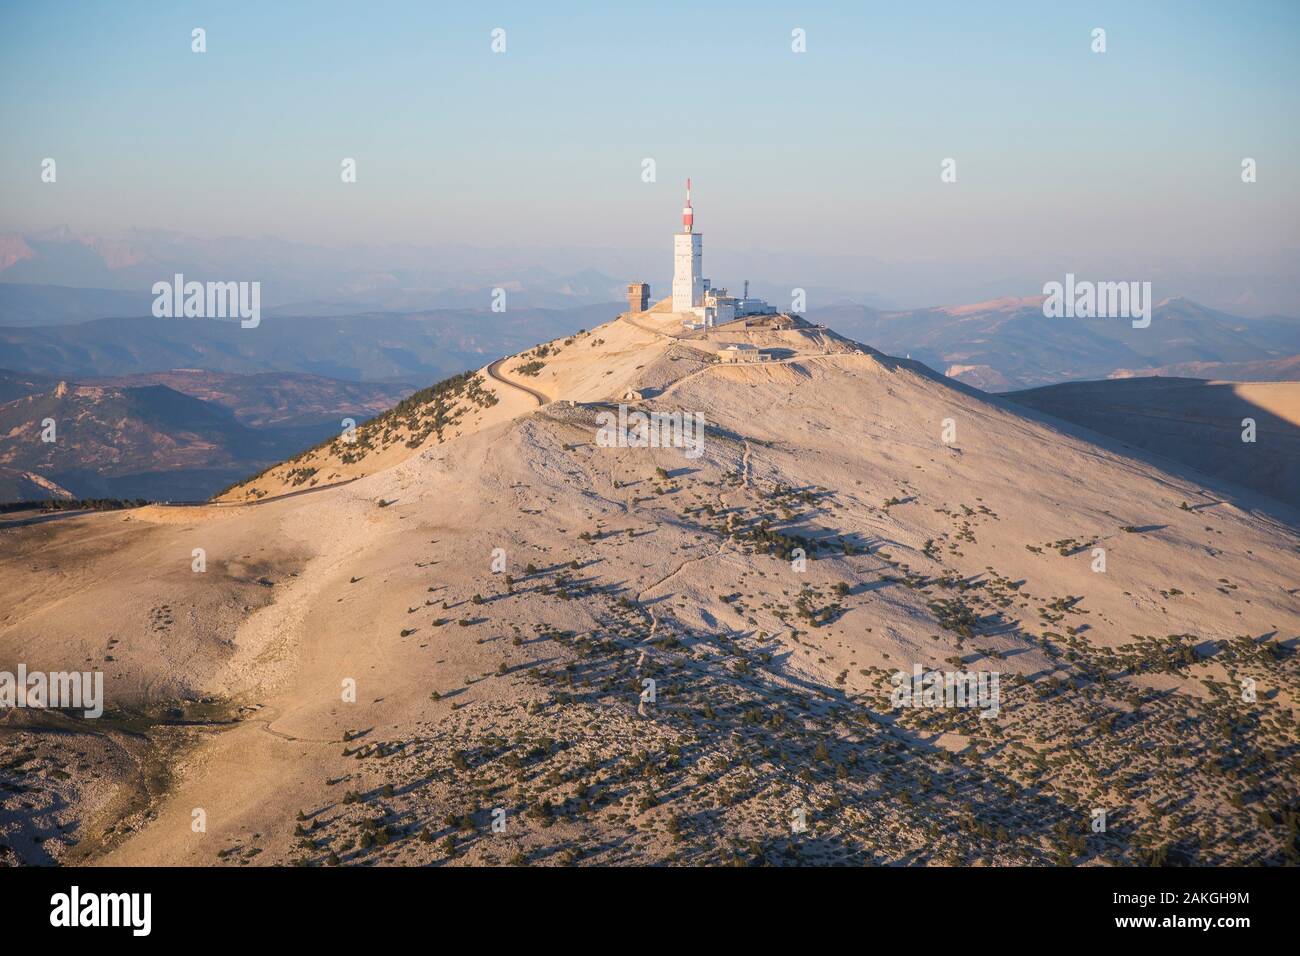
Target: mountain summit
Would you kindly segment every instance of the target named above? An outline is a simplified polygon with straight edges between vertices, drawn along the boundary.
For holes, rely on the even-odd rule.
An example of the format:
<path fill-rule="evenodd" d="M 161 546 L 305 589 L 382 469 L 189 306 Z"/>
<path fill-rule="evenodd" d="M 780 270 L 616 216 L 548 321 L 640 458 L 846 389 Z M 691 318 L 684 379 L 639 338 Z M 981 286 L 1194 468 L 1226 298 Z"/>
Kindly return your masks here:
<path fill-rule="evenodd" d="M 124 864 L 365 863 L 1266 863 L 1290 859 L 1297 668 L 1297 514 L 1287 506 L 982 392 L 789 316 L 769 316 L 688 332 L 663 305 L 511 356 L 417 394 L 370 423 L 235 487 L 216 504 L 75 516 L 5 531 L 0 654 L 36 670 L 82 660 L 105 673 L 109 711 L 93 729 L 69 720 L 57 737 L 17 727 L 5 753 L 28 747 L 21 781 L 43 780 L 44 802 L 7 826 L 4 841 L 19 858 Z M 940 706 L 951 674 L 978 677 L 979 706 Z M 59 779 L 52 770 L 76 755 L 99 775 Z M 674 443 L 687 417 L 705 422 L 698 447 Z M 658 423 L 649 429 L 608 430 L 610 421 Z M 191 830 L 194 807 L 205 809 L 206 834 Z"/>

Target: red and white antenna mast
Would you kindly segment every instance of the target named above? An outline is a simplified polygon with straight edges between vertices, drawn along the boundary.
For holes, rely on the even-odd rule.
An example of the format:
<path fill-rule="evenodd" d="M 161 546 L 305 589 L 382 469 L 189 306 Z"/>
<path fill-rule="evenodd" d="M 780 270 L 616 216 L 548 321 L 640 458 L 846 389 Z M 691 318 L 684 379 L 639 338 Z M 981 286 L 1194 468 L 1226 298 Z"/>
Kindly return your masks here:
<path fill-rule="evenodd" d="M 693 222 L 693 212 L 691 204 L 691 181 L 688 177 L 686 184 L 686 199 L 685 206 L 683 210 L 683 221 L 684 231 L 688 233 L 692 232 Z"/>

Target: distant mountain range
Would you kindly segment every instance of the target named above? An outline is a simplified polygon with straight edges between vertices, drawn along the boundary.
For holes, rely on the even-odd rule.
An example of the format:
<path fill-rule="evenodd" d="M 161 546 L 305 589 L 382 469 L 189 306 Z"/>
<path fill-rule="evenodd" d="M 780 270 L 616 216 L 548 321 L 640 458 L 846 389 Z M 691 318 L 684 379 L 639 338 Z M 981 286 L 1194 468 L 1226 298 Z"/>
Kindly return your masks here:
<path fill-rule="evenodd" d="M 511 308 L 504 312 L 445 310 L 406 314 L 383 313 L 343 316 L 264 316 L 257 328 L 243 329 L 238 322 L 203 319 L 105 318 L 79 324 L 0 329 L 0 360 L 5 366 L 26 372 L 73 379 L 161 372 L 179 368 L 195 368 L 229 373 L 300 372 L 349 381 L 427 384 L 501 355 L 524 349 L 528 343 L 547 340 L 607 321 L 620 311 L 616 303 L 563 310 Z"/>
<path fill-rule="evenodd" d="M 1300 353 L 1282 358 L 1251 361 L 1233 362 L 1198 361 L 1178 363 L 1145 369 L 1122 369 L 1112 372 L 1109 377 L 1120 378 L 1159 376 L 1242 382 L 1300 381 Z"/>
<path fill-rule="evenodd" d="M 0 405 L 0 501 L 69 496 L 203 500 L 224 485 L 338 433 L 344 416 L 360 423 L 397 402 L 409 390 L 398 386 L 339 382 L 315 376 L 288 374 L 237 376 L 185 370 L 91 384 L 60 382 L 0 370 L 0 394 L 18 395 Z M 55 422 L 54 442 L 40 440 L 45 420 Z"/>
<path fill-rule="evenodd" d="M 139 300 L 151 301 L 150 289 L 156 281 L 169 281 L 176 272 L 196 281 L 259 281 L 263 306 L 285 313 L 319 315 L 382 311 L 412 312 L 437 308 L 486 309 L 491 305 L 493 288 L 505 289 L 511 307 L 558 309 L 623 299 L 627 280 L 589 269 L 563 274 L 529 264 L 528 256 L 472 256 L 473 251 L 401 246 L 331 248 L 270 238 L 198 238 L 175 233 L 134 231 L 125 239 L 109 239 L 61 228 L 34 235 L 0 234 L 0 285 L 58 286 L 126 293 L 112 311 L 92 317 L 150 314 L 139 309 Z M 23 320 L 22 298 L 11 307 L 0 297 L 0 325 L 36 324 Z M 494 261 L 491 269 L 471 262 L 474 258 Z"/>
<path fill-rule="evenodd" d="M 153 297 L 145 291 L 123 291 L 93 288 L 76 288 L 63 286 L 15 283 L 0 283 L 0 327 L 30 327 L 74 324 L 107 317 L 145 317 L 151 315 Z"/>
<path fill-rule="evenodd" d="M 1003 391 L 1075 380 L 1101 379 L 1113 376 L 1168 374 L 1168 370 L 1202 362 L 1213 377 L 1227 377 L 1235 371 L 1262 377 L 1296 378 L 1300 348 L 1300 320 L 1278 317 L 1243 319 L 1178 298 L 1157 303 L 1148 328 L 1134 328 L 1126 319 L 1072 319 L 1044 317 L 1041 297 L 1021 298 L 1009 297 L 971 305 L 886 313 L 849 302 L 812 310 L 807 317 L 890 354 L 908 355 L 951 377 L 986 390 Z"/>
<path fill-rule="evenodd" d="M 315 428 L 321 421 L 332 421 L 336 428 L 338 415 L 348 416 L 360 421 L 387 409 L 418 386 L 408 385 L 348 382 L 307 374 L 282 372 L 235 375 L 195 369 L 176 369 L 171 371 L 83 381 L 79 384 L 136 388 L 159 385 L 230 410 L 240 423 L 252 428 Z"/>
<path fill-rule="evenodd" d="M 233 322 L 151 318 L 151 297 L 111 290 L 0 284 L 0 363 L 27 372 L 76 379 L 161 372 L 184 367 L 243 374 L 290 370 L 340 379 L 422 385 L 526 346 L 600 324 L 624 308 L 617 300 L 555 310 L 508 305 L 506 312 L 472 309 L 349 313 L 339 305 L 317 304 L 318 312 L 267 308 L 259 329 L 241 329 Z M 891 312 L 848 301 L 810 310 L 808 317 L 891 354 L 909 355 L 956 379 L 992 392 L 1070 381 L 1141 375 L 1190 376 L 1231 380 L 1290 380 L 1300 377 L 1300 320 L 1284 317 L 1242 318 L 1177 297 L 1157 304 L 1150 328 L 1136 329 L 1123 319 L 1047 319 L 1039 298 L 1008 297 L 975 304 Z"/>
<path fill-rule="evenodd" d="M 146 301 L 133 307 L 125 292 L 0 284 L 0 305 L 27 323 L 19 327 L 0 327 L 0 361 L 15 371 L 0 371 L 0 501 L 66 496 L 201 500 L 230 483 L 338 433 L 343 416 L 362 421 L 392 406 L 411 391 L 522 348 L 607 321 L 620 311 L 616 303 L 552 310 L 509 306 L 504 313 L 446 309 L 420 313 L 286 316 L 269 309 L 258 328 L 244 329 L 235 321 L 152 318 Z M 52 445 L 39 442 L 40 422 L 47 417 L 58 422 L 58 441 Z M 74 320 L 120 310 L 126 315 Z"/>
<path fill-rule="evenodd" d="M 154 283 L 180 273 L 193 280 L 260 281 L 263 309 L 302 315 L 336 315 L 378 311 L 487 308 L 493 288 L 506 289 L 512 306 L 557 309 L 623 299 L 627 281 L 648 281 L 657 294 L 667 289 L 672 275 L 667 234 L 639 247 L 498 244 L 483 246 L 449 243 L 418 245 L 408 243 L 327 245 L 265 236 L 203 238 L 172 231 L 128 230 L 118 239 L 61 228 L 0 233 L 0 284 L 38 284 L 147 294 Z M 1065 269 L 1054 262 L 982 258 L 977 249 L 958 263 L 950 258 L 888 262 L 852 249 L 789 248 L 776 252 L 721 242 L 716 234 L 706 244 L 707 275 L 737 293 L 748 278 L 753 293 L 786 308 L 799 289 L 811 309 L 835 302 L 854 302 L 874 309 L 896 311 L 942 303 L 978 302 L 1005 294 L 1032 295 Z M 1288 249 L 1271 254 L 1232 264 L 1179 261 L 1135 267 L 1141 278 L 1152 280 L 1159 298 L 1181 295 L 1239 316 L 1296 315 L 1300 284 Z M 1133 271 L 1129 266 L 1075 263 L 1076 271 L 1115 276 Z M 7 314 L 0 296 L 0 325 L 26 324 Z M 113 317 L 131 313 L 116 311 L 92 317 Z"/>
<path fill-rule="evenodd" d="M 74 495 L 197 499 L 337 432 L 342 416 L 361 421 L 386 409 L 410 392 L 532 345 L 596 327 L 623 311 L 616 301 L 554 309 L 508 306 L 506 311 L 447 309 L 405 312 L 293 314 L 268 308 L 258 328 L 244 329 L 235 321 L 153 318 L 148 298 L 124 291 L 0 283 L 0 320 L 17 323 L 0 331 L 0 384 L 0 477 L 0 499 L 57 494 L 60 488 Z M 1300 379 L 1300 321 L 1282 317 L 1244 319 L 1177 298 L 1157 304 L 1149 328 L 1134 329 L 1126 319 L 1046 319 L 1040 298 L 1005 298 L 970 305 L 888 312 L 849 302 L 812 310 L 806 317 L 889 354 L 912 357 L 959 381 L 989 391 L 1007 391 L 1080 380 L 1170 375 L 1256 381 Z M 57 447 L 41 446 L 32 430 L 44 416 L 56 418 L 62 429 Z M 135 260 L 119 248 L 86 248 L 124 268 Z"/>

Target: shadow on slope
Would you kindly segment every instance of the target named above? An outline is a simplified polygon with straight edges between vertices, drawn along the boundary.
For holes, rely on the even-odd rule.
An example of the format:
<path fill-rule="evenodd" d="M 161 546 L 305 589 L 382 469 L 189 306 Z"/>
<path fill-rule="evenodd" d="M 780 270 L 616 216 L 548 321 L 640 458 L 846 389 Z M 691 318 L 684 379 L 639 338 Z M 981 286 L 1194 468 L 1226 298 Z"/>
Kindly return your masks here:
<path fill-rule="evenodd" d="M 1165 459 L 1187 465 L 1208 477 L 1222 479 L 1300 509 L 1300 385 L 1285 383 L 1252 386 L 1195 379 L 1143 378 L 1069 383 L 1011 393 L 1004 396 L 1022 409 L 1032 409 L 1121 441 L 1127 454 L 1137 450 L 1154 454 L 1153 462 L 1174 473 Z M 1242 441 L 1246 418 L 1255 422 L 1255 441 Z M 1272 410 L 1259 403 L 1261 389 L 1269 390 Z M 1295 525 L 1294 514 L 1285 519 Z"/>

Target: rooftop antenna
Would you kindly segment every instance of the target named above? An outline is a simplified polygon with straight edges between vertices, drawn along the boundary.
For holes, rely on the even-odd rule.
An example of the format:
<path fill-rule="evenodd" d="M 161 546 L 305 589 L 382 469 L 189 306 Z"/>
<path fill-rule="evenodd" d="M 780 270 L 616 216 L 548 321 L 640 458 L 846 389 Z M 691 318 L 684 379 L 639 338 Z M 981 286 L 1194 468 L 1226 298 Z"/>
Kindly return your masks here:
<path fill-rule="evenodd" d="M 748 299 L 749 280 L 747 278 L 744 282 L 744 287 L 743 298 Z"/>
<path fill-rule="evenodd" d="M 693 232 L 693 212 L 691 204 L 691 181 L 689 177 L 686 182 L 686 202 L 683 211 L 683 223 L 684 231 L 688 233 Z"/>

